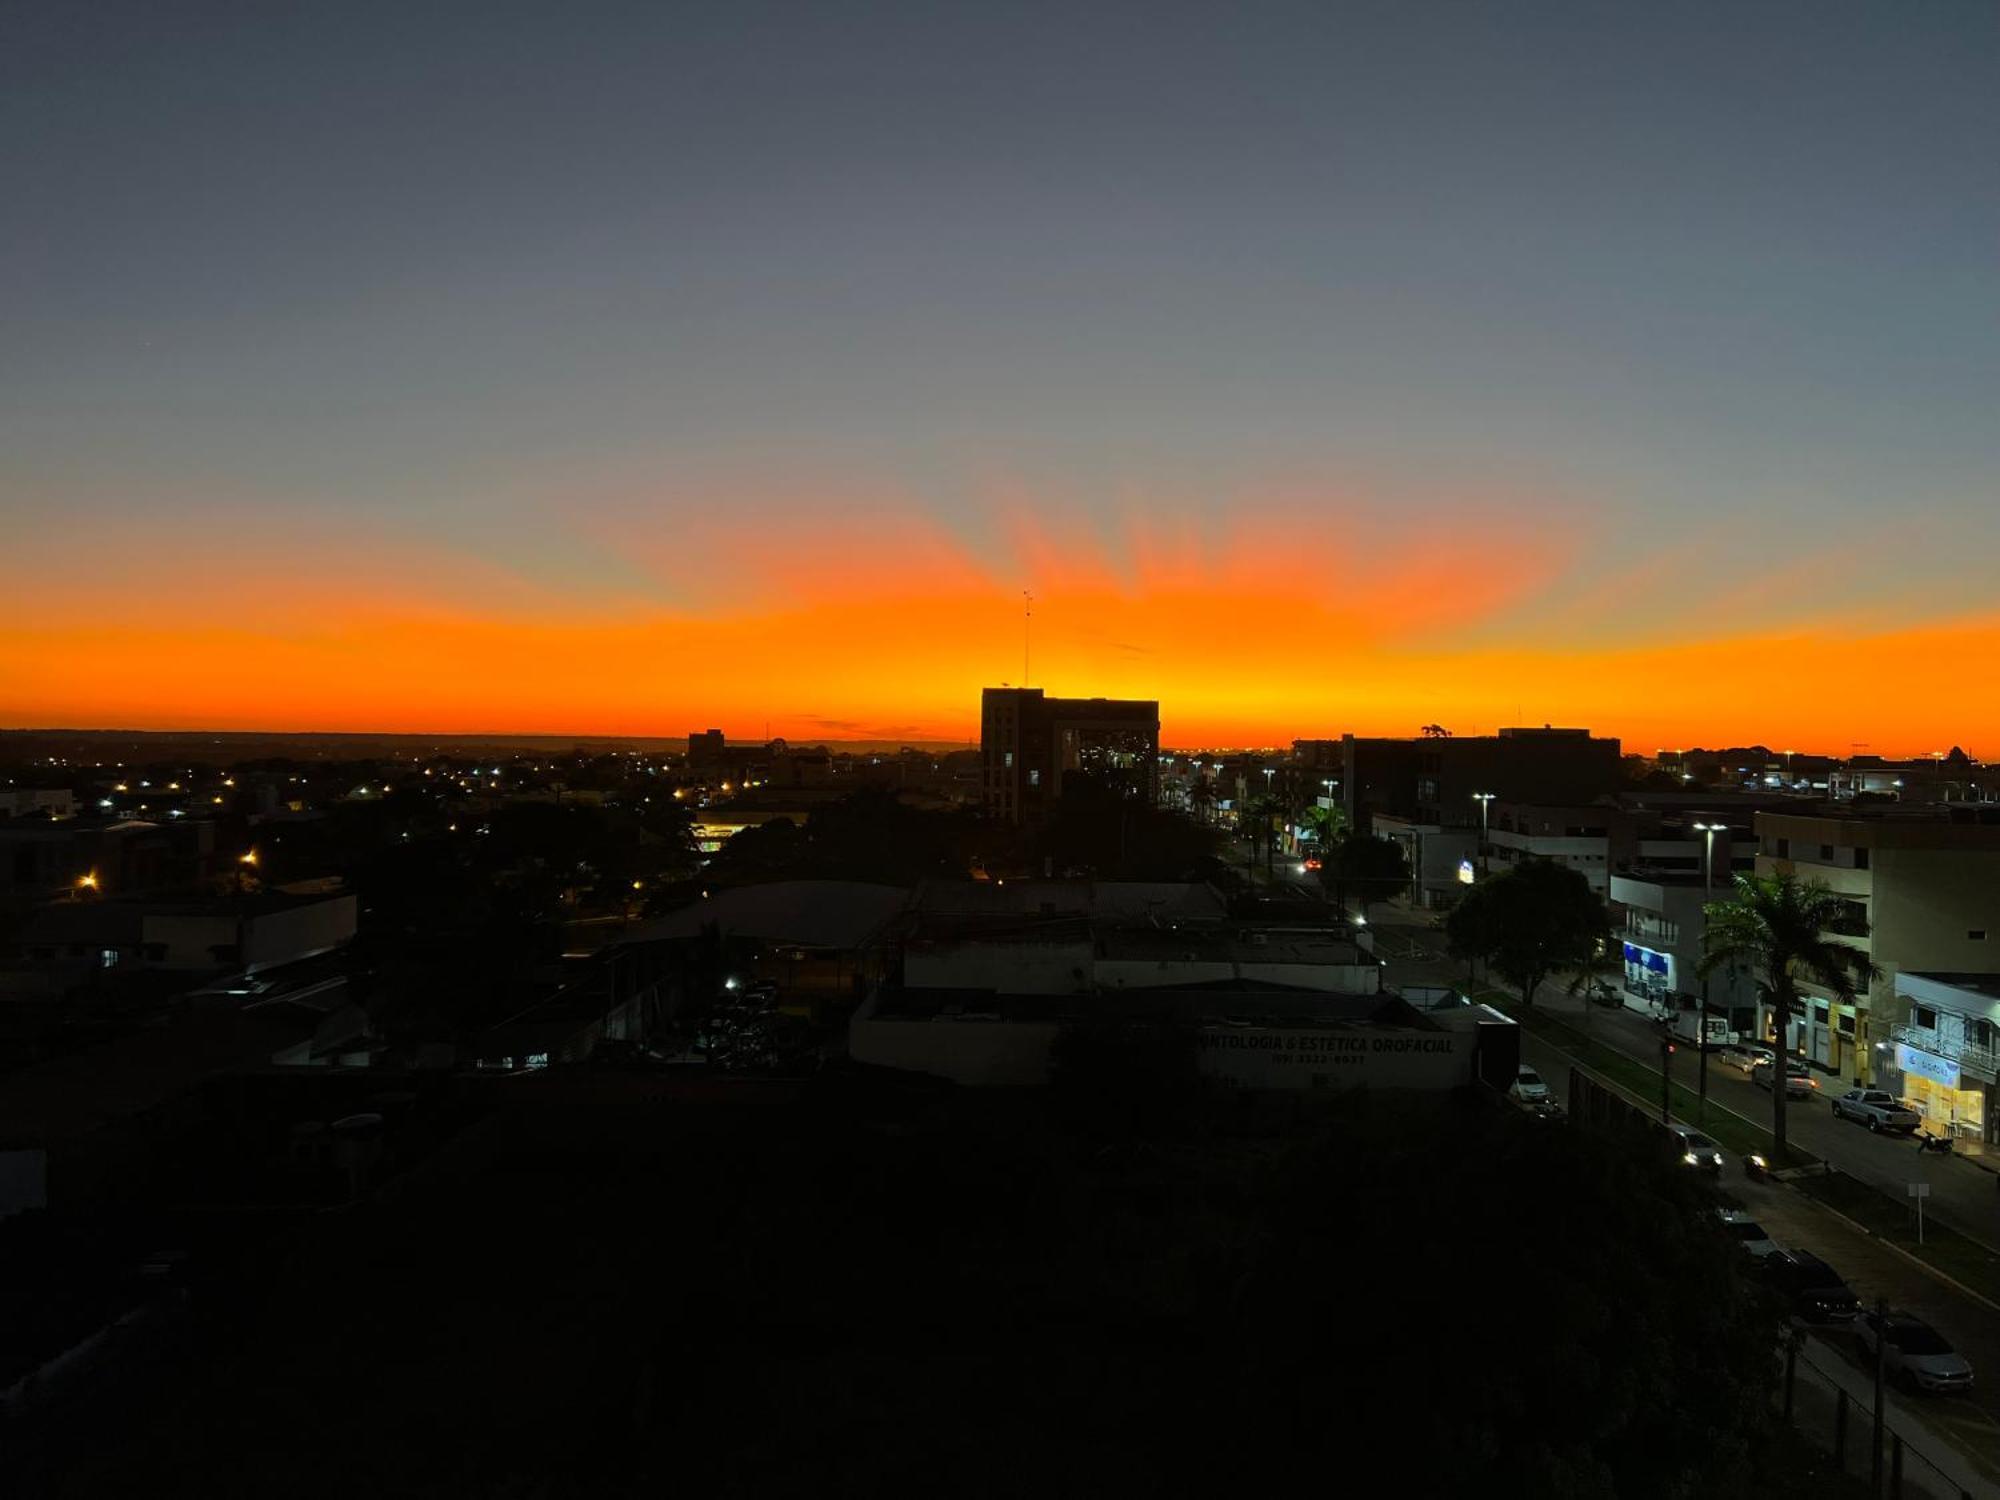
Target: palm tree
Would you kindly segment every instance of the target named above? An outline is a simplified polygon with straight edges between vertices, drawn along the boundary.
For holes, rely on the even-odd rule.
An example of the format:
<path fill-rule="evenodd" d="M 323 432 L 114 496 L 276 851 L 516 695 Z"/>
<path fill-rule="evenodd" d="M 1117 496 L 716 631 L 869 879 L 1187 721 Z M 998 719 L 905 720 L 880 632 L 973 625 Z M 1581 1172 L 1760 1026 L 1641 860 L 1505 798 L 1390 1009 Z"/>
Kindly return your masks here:
<path fill-rule="evenodd" d="M 1335 804 L 1328 806 L 1316 805 L 1305 810 L 1301 816 L 1301 826 L 1312 832 L 1323 858 L 1330 857 L 1335 845 L 1343 838 L 1347 830 L 1347 820 L 1343 808 Z"/>
<path fill-rule="evenodd" d="M 1773 1012 L 1778 1054 L 1772 1075 L 1774 1167 L 1784 1165 L 1786 1153 L 1786 1092 L 1791 1053 L 1789 1033 L 1798 980 L 1811 980 L 1847 1004 L 1855 1003 L 1857 982 L 1864 986 L 1880 973 L 1865 953 L 1830 938 L 1829 934 L 1864 936 L 1867 928 L 1852 918 L 1845 900 L 1820 881 L 1799 882 L 1789 871 L 1772 876 L 1737 875 L 1732 899 L 1708 903 L 1699 973 L 1704 979 L 1721 967 L 1739 963 L 1761 970 Z"/>
<path fill-rule="evenodd" d="M 1198 777 L 1190 788 L 1189 797 L 1191 808 L 1197 820 L 1203 823 L 1212 822 L 1217 798 L 1213 783 L 1207 779 Z"/>

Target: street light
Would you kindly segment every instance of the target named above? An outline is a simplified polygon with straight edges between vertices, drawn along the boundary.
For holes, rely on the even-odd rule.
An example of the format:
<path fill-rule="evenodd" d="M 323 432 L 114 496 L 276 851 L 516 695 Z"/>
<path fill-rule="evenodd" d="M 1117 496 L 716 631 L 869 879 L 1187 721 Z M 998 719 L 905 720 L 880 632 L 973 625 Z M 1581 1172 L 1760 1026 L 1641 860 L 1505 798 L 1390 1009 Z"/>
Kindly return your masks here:
<path fill-rule="evenodd" d="M 1260 769 L 1266 778 L 1267 800 L 1263 811 L 1264 825 L 1263 833 L 1267 857 L 1267 877 L 1273 873 L 1275 840 L 1271 820 L 1270 802 L 1275 768 L 1267 766 Z"/>
<path fill-rule="evenodd" d="M 1708 1040 L 1707 1021 L 1709 1017 L 1709 975 L 1704 971 L 1701 976 L 1698 1052 L 1698 1122 L 1705 1123 Z M 1697 821 L 1691 827 L 1704 835 L 1703 881 L 1704 899 L 1702 928 L 1705 942 L 1707 907 L 1713 898 L 1713 848 L 1716 833 L 1726 831 L 1728 825 Z M 1784 1080 L 1780 1077 L 1775 1087 L 1784 1087 Z"/>
<path fill-rule="evenodd" d="M 1472 797 L 1479 803 L 1481 823 L 1480 854 L 1481 874 L 1483 876 L 1489 872 L 1488 846 L 1489 806 L 1496 794 L 1489 792 L 1473 792 Z"/>

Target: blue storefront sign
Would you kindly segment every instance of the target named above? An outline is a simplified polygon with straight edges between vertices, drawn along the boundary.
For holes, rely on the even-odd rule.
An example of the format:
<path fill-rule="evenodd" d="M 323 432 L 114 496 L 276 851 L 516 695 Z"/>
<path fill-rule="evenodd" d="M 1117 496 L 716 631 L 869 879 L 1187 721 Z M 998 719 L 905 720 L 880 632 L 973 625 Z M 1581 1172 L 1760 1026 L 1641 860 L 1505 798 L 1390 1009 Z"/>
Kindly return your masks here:
<path fill-rule="evenodd" d="M 1661 975 L 1668 975 L 1670 971 L 1670 961 L 1667 955 L 1628 942 L 1623 945 L 1623 956 L 1628 965 L 1635 965 Z"/>
<path fill-rule="evenodd" d="M 1898 1043 L 1895 1047 L 1896 1067 L 1906 1074 L 1923 1077 L 1951 1089 L 1960 1088 L 1960 1067 L 1954 1061 Z"/>

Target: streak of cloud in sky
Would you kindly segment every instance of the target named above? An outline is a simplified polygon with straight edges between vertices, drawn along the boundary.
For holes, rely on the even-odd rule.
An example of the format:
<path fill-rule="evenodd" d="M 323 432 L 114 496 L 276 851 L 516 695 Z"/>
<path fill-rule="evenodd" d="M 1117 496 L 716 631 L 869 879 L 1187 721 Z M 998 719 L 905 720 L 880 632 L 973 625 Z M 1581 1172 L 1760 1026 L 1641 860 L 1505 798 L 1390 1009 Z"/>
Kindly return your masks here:
<path fill-rule="evenodd" d="M 2000 749 L 2000 701 L 1980 689 L 2000 661 L 2000 156 L 2000 14 L 1985 6 L 1469 4 L 1243 6 L 27 5 L 0 16 L 0 723 L 670 734 L 716 722 L 738 733 L 971 734 L 980 685 L 1019 677 L 1021 589 L 1035 591 L 1034 680 L 1060 691 L 1157 696 L 1176 743 L 1567 720 L 1652 744 L 1751 739 L 1819 748 Z"/>

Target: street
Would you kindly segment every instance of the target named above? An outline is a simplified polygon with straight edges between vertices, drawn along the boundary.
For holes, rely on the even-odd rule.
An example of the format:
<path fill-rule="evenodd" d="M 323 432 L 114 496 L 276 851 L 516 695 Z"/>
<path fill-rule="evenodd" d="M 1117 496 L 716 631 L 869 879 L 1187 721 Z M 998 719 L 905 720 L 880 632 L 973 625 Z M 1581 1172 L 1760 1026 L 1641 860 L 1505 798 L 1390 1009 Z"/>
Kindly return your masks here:
<path fill-rule="evenodd" d="M 1911 1137 L 1870 1133 L 1863 1125 L 1833 1117 L 1829 1100 L 1852 1085 L 1851 1081 L 1816 1072 L 1821 1087 L 1812 1098 L 1791 1100 L 1786 1117 L 1791 1143 L 1900 1202 L 1913 1182 L 1930 1186 L 1927 1215 L 2000 1254 L 2000 1175 L 1961 1157 L 1921 1154 Z M 1658 1073 L 1660 1036 L 1654 1021 L 1634 1011 L 1590 1004 L 1553 984 L 1544 986 L 1535 1004 L 1599 1043 L 1620 1051 Z M 1462 967 L 1443 955 L 1443 935 L 1430 927 L 1393 926 L 1384 921 L 1378 930 L 1402 951 L 1424 951 L 1424 959 L 1391 960 L 1388 983 L 1464 984 Z M 1730 1111 L 1764 1130 L 1771 1128 L 1771 1094 L 1713 1054 L 1708 1067 L 1708 1106 Z M 1675 1081 L 1692 1091 L 1697 1083 L 1697 1057 L 1685 1044 L 1673 1058 Z"/>
<path fill-rule="evenodd" d="M 1781 1247 L 1807 1250 L 1832 1264 L 1866 1307 L 1881 1297 L 1895 1310 L 1915 1313 L 1935 1326 L 1972 1364 L 1978 1378 L 1972 1392 L 1960 1397 L 1932 1397 L 1889 1392 L 1887 1423 L 1919 1451 L 1936 1458 L 1946 1446 L 1960 1451 L 1989 1483 L 1989 1492 L 2000 1496 L 2000 1308 L 1961 1294 L 1894 1250 L 1783 1183 L 1748 1179 L 1737 1156 L 1728 1152 L 1719 1182 L 1724 1193 L 1751 1214 Z M 1571 1063 L 1565 1053 L 1543 1039 L 1523 1033 L 1522 1059 L 1536 1069 L 1567 1106 Z M 1865 1383 L 1870 1371 L 1851 1333 L 1822 1331 L 1817 1337 Z"/>
<path fill-rule="evenodd" d="M 1781 1246 L 1809 1251 L 1833 1265 L 1866 1307 L 1880 1298 L 1935 1325 L 1972 1363 L 1979 1382 L 1962 1398 L 1889 1394 L 1887 1421 L 1914 1449 L 1952 1463 L 1947 1448 L 1962 1453 L 1984 1479 L 1974 1490 L 2000 1495 L 2000 1306 L 1954 1287 L 1928 1269 L 1785 1183 L 1748 1179 L 1736 1154 L 1726 1151 L 1721 1190 L 1754 1216 Z M 1966 1160 L 1920 1155 L 1909 1138 L 1872 1134 L 1863 1125 L 1833 1118 L 1827 1099 L 1849 1085 L 1828 1076 L 1812 1100 L 1796 1100 L 1788 1113 L 1788 1135 L 1795 1144 L 1902 1202 L 1908 1182 L 1931 1184 L 1931 1214 L 1989 1247 L 2000 1243 L 2000 1178 Z M 1443 954 L 1443 935 L 1433 927 L 1398 923 L 1385 908 L 1377 925 L 1378 949 L 1386 958 L 1385 986 L 1466 984 L 1462 967 Z M 1635 1012 L 1591 1005 L 1548 986 L 1536 1002 L 1591 1039 L 1657 1069 L 1660 1039 L 1653 1021 Z M 1708 1093 L 1710 1115 L 1726 1109 L 1768 1130 L 1772 1099 L 1741 1073 L 1710 1056 Z M 1545 1036 L 1522 1032 L 1522 1055 L 1567 1105 L 1573 1059 Z M 1858 1394 L 1869 1390 L 1870 1370 L 1850 1332 L 1821 1333 L 1819 1359 L 1844 1362 L 1841 1382 Z M 1684 1048 L 1676 1057 L 1675 1081 L 1695 1088 L 1694 1054 Z"/>

